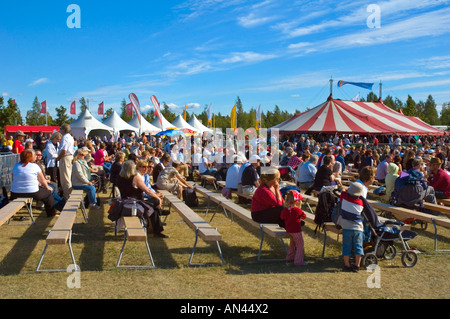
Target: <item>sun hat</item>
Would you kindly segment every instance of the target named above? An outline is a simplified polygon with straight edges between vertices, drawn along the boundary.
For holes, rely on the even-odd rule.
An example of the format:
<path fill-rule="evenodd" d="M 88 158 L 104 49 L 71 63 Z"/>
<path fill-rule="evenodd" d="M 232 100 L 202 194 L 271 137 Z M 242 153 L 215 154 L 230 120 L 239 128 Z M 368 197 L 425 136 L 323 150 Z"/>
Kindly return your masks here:
<path fill-rule="evenodd" d="M 26 136 L 23 131 L 19 130 L 16 132 L 17 137 L 18 136 Z"/>
<path fill-rule="evenodd" d="M 359 197 L 363 195 L 363 186 L 362 184 L 358 182 L 353 182 L 349 187 L 347 191 L 348 194 L 355 197 Z"/>

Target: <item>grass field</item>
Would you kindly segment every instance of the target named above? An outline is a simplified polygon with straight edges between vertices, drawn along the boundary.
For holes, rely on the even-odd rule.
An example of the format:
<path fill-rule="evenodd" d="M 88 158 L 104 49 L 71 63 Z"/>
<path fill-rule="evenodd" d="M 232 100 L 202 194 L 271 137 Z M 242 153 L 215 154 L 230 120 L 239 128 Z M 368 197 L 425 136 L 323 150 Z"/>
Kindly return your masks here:
<path fill-rule="evenodd" d="M 391 261 L 379 260 L 379 288 L 370 288 L 375 274 L 362 269 L 357 273 L 342 273 L 341 240 L 337 241 L 334 233 L 328 241 L 325 258 L 321 258 L 323 233 L 314 234 L 314 225 L 307 224 L 303 229 L 307 266 L 297 267 L 283 261 L 273 262 L 258 262 L 257 257 L 260 241 L 260 231 L 235 218 L 233 223 L 219 210 L 212 223 L 224 237 L 221 246 L 226 264 L 221 266 L 216 246 L 199 240 L 194 262 L 205 262 L 219 264 L 211 267 L 187 267 L 194 240 L 194 233 L 174 211 L 168 218 L 165 233 L 171 237 L 166 239 L 149 237 L 149 243 L 157 269 L 131 270 L 116 269 L 115 265 L 123 242 L 123 231 L 114 236 L 114 225 L 107 217 L 107 195 L 101 195 L 104 206 L 100 209 L 89 211 L 89 224 L 84 224 L 80 213 L 73 231 L 72 243 L 75 257 L 82 270 L 79 278 L 80 288 L 70 288 L 67 283 L 73 273 L 34 273 L 35 269 L 44 247 L 47 233 L 56 220 L 47 218 L 40 210 L 33 209 L 37 217 L 35 225 L 4 225 L 0 227 L 0 296 L 5 299 L 135 299 L 138 293 L 139 298 L 152 299 L 306 299 L 310 298 L 367 299 L 447 299 L 450 291 L 448 276 L 450 269 L 450 252 L 435 252 L 432 224 L 425 230 L 414 228 L 419 234 L 409 244 L 420 250 L 418 264 L 412 268 L 404 268 L 398 255 Z M 41 268 L 66 268 L 71 262 L 67 246 L 49 246 Z M 149 264 L 144 243 L 128 243 L 122 263 Z M 264 244 L 264 258 L 285 258 L 285 253 L 279 240 L 268 238 Z M 439 227 L 438 249 L 450 249 L 450 230 Z M 200 206 L 193 209 L 204 217 L 205 204 L 200 196 Z"/>

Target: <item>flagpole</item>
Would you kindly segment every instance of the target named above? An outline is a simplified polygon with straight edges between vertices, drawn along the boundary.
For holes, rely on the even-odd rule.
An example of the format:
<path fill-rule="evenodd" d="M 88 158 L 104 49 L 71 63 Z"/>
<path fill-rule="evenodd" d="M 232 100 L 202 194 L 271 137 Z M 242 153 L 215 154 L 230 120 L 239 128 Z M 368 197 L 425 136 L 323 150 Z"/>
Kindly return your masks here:
<path fill-rule="evenodd" d="M 379 98 L 382 99 L 382 83 L 380 79 L 379 90 Z"/>
<path fill-rule="evenodd" d="M 331 75 L 330 82 L 330 95 L 332 95 L 332 94 L 333 88 L 332 90 L 333 80 Z"/>

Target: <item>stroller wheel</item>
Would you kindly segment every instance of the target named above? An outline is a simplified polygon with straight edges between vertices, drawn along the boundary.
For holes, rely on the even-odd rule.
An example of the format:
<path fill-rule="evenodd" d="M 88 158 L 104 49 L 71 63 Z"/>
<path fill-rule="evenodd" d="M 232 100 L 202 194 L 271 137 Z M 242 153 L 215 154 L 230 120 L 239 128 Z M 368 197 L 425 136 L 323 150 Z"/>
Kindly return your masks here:
<path fill-rule="evenodd" d="M 415 266 L 418 260 L 418 258 L 417 254 L 413 251 L 405 251 L 402 255 L 401 260 L 403 265 L 408 268 L 413 267 Z"/>
<path fill-rule="evenodd" d="M 397 251 L 394 245 L 388 245 L 384 253 L 384 259 L 389 260 L 390 260 L 394 259 L 397 253 Z"/>
<path fill-rule="evenodd" d="M 378 259 L 375 253 L 371 252 L 366 254 L 362 257 L 361 263 L 363 267 L 364 266 L 366 268 L 373 264 L 378 264 Z"/>

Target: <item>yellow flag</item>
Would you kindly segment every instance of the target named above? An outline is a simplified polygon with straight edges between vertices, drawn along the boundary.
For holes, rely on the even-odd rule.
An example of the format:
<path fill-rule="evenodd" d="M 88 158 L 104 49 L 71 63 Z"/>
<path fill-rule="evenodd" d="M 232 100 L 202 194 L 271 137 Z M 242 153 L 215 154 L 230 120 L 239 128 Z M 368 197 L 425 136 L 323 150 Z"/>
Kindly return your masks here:
<path fill-rule="evenodd" d="M 232 110 L 231 113 L 231 128 L 236 129 L 237 127 L 237 120 L 236 105 L 235 105 Z"/>
<path fill-rule="evenodd" d="M 186 122 L 187 114 L 187 105 L 185 105 L 184 116 L 183 114 L 183 118 Z"/>

